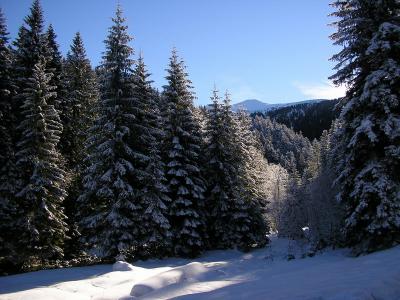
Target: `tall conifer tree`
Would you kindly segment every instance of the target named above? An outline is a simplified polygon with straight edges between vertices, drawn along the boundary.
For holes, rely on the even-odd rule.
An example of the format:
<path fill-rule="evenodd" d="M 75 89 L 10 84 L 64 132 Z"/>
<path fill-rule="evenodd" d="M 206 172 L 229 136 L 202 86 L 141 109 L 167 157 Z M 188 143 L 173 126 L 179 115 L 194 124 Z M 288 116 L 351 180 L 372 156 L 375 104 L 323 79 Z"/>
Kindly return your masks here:
<path fill-rule="evenodd" d="M 132 180 L 134 188 L 136 192 L 133 201 L 136 203 L 140 203 L 143 209 L 141 221 L 138 225 L 141 229 L 137 238 L 140 242 L 140 247 L 136 253 L 141 256 L 152 255 L 164 256 L 169 252 L 171 247 L 170 243 L 171 239 L 170 226 L 168 220 L 168 208 L 170 201 L 167 195 L 166 180 L 160 154 L 161 141 L 163 137 L 163 132 L 161 126 L 160 112 L 158 106 L 157 99 L 148 77 L 150 76 L 147 71 L 142 57 L 140 54 L 133 76 L 133 95 L 132 104 L 134 119 L 132 123 L 132 137 L 130 145 L 134 152 L 132 162 L 134 168 L 134 172 Z"/>
<path fill-rule="evenodd" d="M 64 73 L 63 77 L 66 90 L 65 96 L 61 98 L 62 115 L 61 118 L 64 124 L 64 128 L 60 144 L 60 148 L 70 169 L 76 169 L 85 157 L 84 141 L 86 140 L 87 130 L 91 127 L 95 117 L 95 109 L 98 99 L 98 89 L 95 74 L 91 67 L 90 62 L 86 55 L 86 51 L 79 31 L 74 38 L 64 64 Z"/>
<path fill-rule="evenodd" d="M 337 84 L 347 84 L 349 88 L 344 99 L 344 106 L 340 117 L 343 125 L 340 132 L 344 152 L 338 168 L 340 174 L 338 180 L 340 190 L 339 197 L 346 210 L 345 232 L 347 244 L 354 247 L 356 253 L 372 251 L 390 245 L 400 240 L 400 179 L 399 175 L 400 159 L 400 102 L 399 98 L 400 74 L 399 58 L 400 22 L 400 2 L 395 0 L 348 0 L 346 1 L 336 1 L 332 4 L 337 10 L 333 15 L 340 19 L 336 22 L 337 32 L 332 35 L 335 44 L 343 46 L 343 50 L 332 58 L 338 62 L 336 67 L 337 71 L 332 77 Z"/>
<path fill-rule="evenodd" d="M 201 174 L 199 160 L 201 140 L 200 131 L 200 126 L 194 115 L 194 98 L 190 81 L 183 62 L 178 57 L 176 50 L 174 48 L 170 61 L 167 78 L 168 84 L 164 87 L 163 100 L 167 116 L 165 122 L 165 128 L 164 159 L 166 167 L 168 195 L 172 200 L 169 211 L 169 219 L 172 229 L 174 249 L 175 254 L 190 257 L 199 255 L 204 247 L 205 224 L 204 215 L 204 198 L 205 184 Z"/>
<path fill-rule="evenodd" d="M 258 147 L 254 134 L 250 131 L 251 125 L 251 121 L 248 115 L 245 111 L 241 110 L 234 116 L 229 116 L 231 113 L 230 95 L 226 93 L 223 105 L 223 111 L 227 118 L 232 120 L 232 137 L 235 145 L 233 149 L 234 163 L 236 174 L 234 189 L 234 200 L 231 209 L 231 224 L 233 232 L 231 238 L 231 247 L 236 247 L 244 250 L 248 250 L 254 247 L 261 247 L 265 245 L 267 241 L 266 234 L 268 231 L 268 224 L 263 214 L 263 206 L 265 206 L 265 197 L 263 190 L 262 173 L 266 171 L 266 163 Z"/>
<path fill-rule="evenodd" d="M 70 49 L 65 60 L 63 74 L 62 78 L 65 91 L 60 99 L 61 120 L 63 124 L 63 131 L 59 145 L 59 148 L 64 157 L 70 180 L 68 191 L 68 196 L 64 202 L 65 211 L 68 218 L 69 235 L 71 239 L 66 242 L 66 254 L 73 255 L 79 251 L 77 224 L 77 205 L 76 201 L 82 189 L 81 183 L 84 166 L 83 162 L 86 155 L 86 151 L 84 146 L 88 131 L 93 124 L 95 116 L 95 109 L 98 99 L 98 91 L 95 73 L 92 69 L 85 50 L 81 36 L 78 32 L 74 38 Z"/>
<path fill-rule="evenodd" d="M 22 107 L 25 101 L 24 95 L 25 89 L 30 86 L 36 64 L 41 63 L 47 63 L 46 59 L 48 56 L 47 42 L 46 35 L 43 31 L 44 29 L 44 22 L 43 11 L 39 0 L 34 0 L 30 10 L 30 14 L 24 18 L 24 22 L 25 24 L 20 27 L 17 38 L 13 43 L 14 47 L 14 54 L 15 58 L 14 63 L 14 73 L 13 75 L 16 88 L 16 92 L 12 102 L 12 108 L 15 118 L 15 125 L 16 129 L 14 136 L 16 143 L 22 138 L 22 133 L 18 128 L 20 123 L 24 121 L 25 116 L 24 116 Z M 18 175 L 22 178 L 29 176 L 24 169 L 18 169 Z M 23 187 L 18 185 L 20 181 L 17 181 L 17 189 L 21 189 Z M 55 97 L 51 97 L 48 101 L 54 101 Z"/>
<path fill-rule="evenodd" d="M 60 167 L 60 155 L 56 148 L 62 128 L 58 114 L 53 105 L 48 104 L 55 95 L 55 87 L 50 85 L 51 74 L 46 73 L 44 58 L 40 58 L 39 62 L 34 66 L 33 75 L 22 95 L 25 100 L 22 109 L 23 119 L 19 126 L 21 137 L 17 147 L 17 165 L 19 170 L 25 170 L 20 179 L 21 189 L 16 194 L 20 213 L 17 223 L 17 229 L 20 233 L 18 242 L 20 258 L 25 260 L 58 258 L 63 256 L 62 246 L 65 238 L 66 227 L 65 218 L 61 205 L 66 193 L 64 188 L 65 182 L 65 173 Z"/>
<path fill-rule="evenodd" d="M 127 27 L 120 7 L 118 7 L 108 36 L 105 42 L 106 47 L 101 68 L 101 97 L 98 105 L 97 118 L 94 125 L 90 130 L 87 142 L 87 166 L 83 180 L 84 190 L 78 200 L 80 204 L 80 228 L 82 235 L 82 241 L 88 249 L 102 257 L 110 257 L 125 256 L 135 251 L 139 246 L 139 241 L 134 238 L 139 235 L 142 206 L 133 201 L 137 192 L 132 184 L 132 179 L 135 175 L 135 168 L 132 163 L 135 153 L 131 146 L 131 140 L 134 139 L 132 125 L 135 118 L 132 107 L 132 85 L 133 81 L 132 68 L 134 62 L 131 58 L 134 50 L 128 45 L 132 39 L 127 32 Z"/>
<path fill-rule="evenodd" d="M 206 157 L 206 176 L 208 185 L 207 192 L 207 203 L 209 238 L 211 248 L 223 249 L 235 247 L 235 242 L 232 240 L 234 236 L 234 225 L 232 221 L 232 209 L 236 200 L 235 195 L 235 187 L 238 182 L 238 171 L 236 167 L 237 160 L 235 149 L 237 146 L 235 139 L 236 124 L 234 119 L 234 115 L 228 101 L 221 105 L 217 91 L 214 89 L 211 99 L 212 103 L 209 108 L 206 129 L 206 139 L 207 145 L 205 153 Z"/>

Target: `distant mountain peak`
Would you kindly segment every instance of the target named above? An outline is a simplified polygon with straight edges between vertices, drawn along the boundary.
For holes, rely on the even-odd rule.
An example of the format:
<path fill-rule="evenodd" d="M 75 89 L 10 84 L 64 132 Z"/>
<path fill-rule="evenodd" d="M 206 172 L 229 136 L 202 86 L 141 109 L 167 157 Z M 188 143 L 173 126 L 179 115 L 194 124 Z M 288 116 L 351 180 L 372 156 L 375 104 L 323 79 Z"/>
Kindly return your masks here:
<path fill-rule="evenodd" d="M 256 103 L 269 104 L 264 102 L 263 102 L 257 99 L 247 99 L 239 103 Z"/>
<path fill-rule="evenodd" d="M 256 99 L 248 99 L 241 102 L 232 105 L 232 109 L 235 111 L 239 110 L 241 108 L 246 110 L 250 112 L 261 111 L 265 111 L 271 105 Z"/>
<path fill-rule="evenodd" d="M 232 105 L 232 110 L 235 111 L 239 110 L 241 108 L 246 110 L 250 113 L 257 112 L 265 112 L 273 110 L 284 107 L 300 104 L 311 103 L 311 102 L 315 103 L 320 102 L 325 100 L 327 99 L 313 99 L 295 102 L 281 103 L 272 104 L 263 102 L 257 99 L 248 99 Z"/>

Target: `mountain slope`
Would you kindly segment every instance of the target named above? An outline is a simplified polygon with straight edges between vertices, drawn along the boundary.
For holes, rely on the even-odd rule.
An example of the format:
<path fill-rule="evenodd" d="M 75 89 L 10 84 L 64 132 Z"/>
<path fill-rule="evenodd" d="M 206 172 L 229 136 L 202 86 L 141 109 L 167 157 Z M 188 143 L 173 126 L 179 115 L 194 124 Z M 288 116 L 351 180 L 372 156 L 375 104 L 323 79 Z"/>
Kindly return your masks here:
<path fill-rule="evenodd" d="M 260 111 L 262 112 L 267 111 L 274 108 L 274 107 L 278 107 L 281 105 L 279 104 L 271 104 L 265 103 L 256 99 L 249 99 L 232 105 L 232 110 L 236 111 L 240 108 L 244 109 L 251 113 L 252 112 Z"/>
<path fill-rule="evenodd" d="M 306 100 L 297 102 L 281 103 L 272 104 L 263 102 L 259 100 L 255 99 L 249 99 L 232 105 L 232 107 L 233 111 L 237 111 L 240 107 L 246 110 L 250 113 L 257 112 L 265 112 L 273 110 L 284 107 L 300 104 L 313 103 L 317 103 L 321 101 L 325 101 L 325 99 L 318 99 Z"/>
<path fill-rule="evenodd" d="M 318 102 L 296 104 L 279 108 L 274 110 L 270 110 L 264 113 L 254 113 L 254 115 L 260 115 L 264 117 L 268 117 L 277 122 L 281 123 L 294 130 L 295 132 L 300 133 L 311 140 L 315 138 L 319 138 L 323 130 L 328 130 L 331 126 L 333 120 L 337 118 L 339 114 L 339 109 L 337 108 L 338 100 L 322 100 Z"/>

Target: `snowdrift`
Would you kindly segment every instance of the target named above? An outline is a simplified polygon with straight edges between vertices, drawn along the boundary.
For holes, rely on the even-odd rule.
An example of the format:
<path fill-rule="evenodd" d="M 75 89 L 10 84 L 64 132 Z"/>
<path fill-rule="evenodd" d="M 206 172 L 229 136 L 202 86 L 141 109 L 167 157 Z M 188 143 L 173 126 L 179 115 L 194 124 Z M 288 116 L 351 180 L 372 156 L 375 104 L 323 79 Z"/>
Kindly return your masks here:
<path fill-rule="evenodd" d="M 287 240 L 273 238 L 271 246 L 246 254 L 234 250 L 209 252 L 196 261 L 177 259 L 154 260 L 136 263 L 132 265 L 125 262 L 118 262 L 113 265 L 104 265 L 76 268 L 41 271 L 4 277 L 0 277 L 0 300 L 54 300 L 88 300 L 92 300 L 175 299 L 245 299 L 330 300 L 400 300 L 400 246 L 387 250 L 356 258 L 349 256 L 347 250 L 326 251 L 311 258 L 301 258 L 304 245 L 289 246 L 296 256 L 294 260 L 287 261 L 288 244 Z"/>

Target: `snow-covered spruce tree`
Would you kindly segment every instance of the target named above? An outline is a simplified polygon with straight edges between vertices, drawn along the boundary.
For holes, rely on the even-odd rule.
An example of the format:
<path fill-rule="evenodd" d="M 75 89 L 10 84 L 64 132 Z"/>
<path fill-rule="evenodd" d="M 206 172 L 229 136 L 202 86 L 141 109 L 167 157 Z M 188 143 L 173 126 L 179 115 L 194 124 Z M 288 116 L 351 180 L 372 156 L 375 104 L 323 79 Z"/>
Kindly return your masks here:
<path fill-rule="evenodd" d="M 236 157 L 238 163 L 239 177 L 239 181 L 237 185 L 237 198 L 234 218 L 237 222 L 236 226 L 237 236 L 237 244 L 240 249 L 247 250 L 256 247 L 263 247 L 267 242 L 266 234 L 269 232 L 269 225 L 264 215 L 266 205 L 267 187 L 264 175 L 267 171 L 268 167 L 267 162 L 262 155 L 261 148 L 254 133 L 251 130 L 252 123 L 248 113 L 240 109 L 237 115 L 237 125 L 236 142 L 238 146 L 238 151 Z M 227 93 L 224 102 L 224 112 L 230 107 L 230 100 Z"/>
<path fill-rule="evenodd" d="M 92 253 L 105 258 L 113 258 L 128 255 L 135 251 L 140 241 L 135 239 L 140 235 L 143 208 L 140 203 L 133 202 L 137 192 L 132 185 L 135 174 L 135 168 L 132 163 L 136 153 L 131 147 L 131 140 L 135 138 L 133 134 L 133 128 L 134 116 L 132 106 L 132 67 L 134 62 L 131 58 L 134 50 L 128 45 L 132 39 L 128 34 L 121 8 L 118 7 L 108 36 L 105 42 L 106 50 L 103 56 L 100 91 L 101 95 L 98 105 L 97 117 L 94 126 L 89 130 L 87 142 L 88 156 L 86 160 L 87 167 L 83 179 L 83 193 L 78 197 L 81 239 L 85 247 Z"/>
<path fill-rule="evenodd" d="M 67 162 L 67 166 L 71 169 L 76 169 L 85 157 L 84 141 L 86 140 L 86 136 L 87 130 L 91 127 L 95 117 L 95 109 L 98 99 L 98 89 L 95 74 L 91 67 L 90 62 L 86 55 L 86 51 L 79 31 L 75 36 L 64 63 L 64 73 L 63 77 L 66 94 L 61 99 L 62 114 L 61 118 L 64 128 L 60 143 L 60 149 Z"/>
<path fill-rule="evenodd" d="M 140 223 L 140 232 L 136 238 L 139 242 L 139 247 L 136 253 L 137 257 L 143 257 L 156 256 L 161 257 L 166 255 L 170 252 L 171 246 L 171 236 L 170 227 L 168 219 L 168 207 L 171 199 L 167 196 L 166 179 L 160 153 L 161 142 L 163 137 L 163 132 L 161 126 L 161 122 L 157 99 L 151 86 L 151 82 L 148 78 L 150 75 L 147 71 L 141 54 L 133 73 L 132 109 L 134 118 L 131 125 L 131 135 L 130 146 L 133 151 L 133 157 L 131 160 L 134 170 L 132 177 L 132 184 L 136 192 L 132 200 L 135 203 L 139 203 L 143 210 Z"/>
<path fill-rule="evenodd" d="M 266 234 L 268 229 L 263 215 L 258 196 L 261 196 L 260 190 L 262 185 L 256 186 L 261 183 L 259 170 L 253 163 L 258 163 L 260 167 L 264 165 L 264 159 L 261 152 L 254 151 L 254 137 L 250 131 L 251 122 L 242 114 L 237 118 L 232 111 L 228 93 L 221 105 L 216 89 L 211 98 L 212 102 L 208 114 L 206 129 L 206 176 L 208 185 L 207 194 L 208 227 L 210 247 L 219 249 L 236 248 L 243 250 L 248 250 L 256 246 L 263 246 L 266 242 Z"/>
<path fill-rule="evenodd" d="M 84 168 L 83 162 L 86 155 L 86 151 L 84 145 L 87 135 L 88 130 L 93 124 L 95 116 L 95 109 L 98 99 L 98 91 L 95 73 L 92 69 L 85 50 L 81 36 L 78 32 L 74 38 L 64 64 L 62 80 L 65 91 L 60 99 L 61 120 L 63 124 L 63 132 L 60 139 L 59 148 L 65 160 L 66 167 L 69 173 L 70 181 L 68 189 L 68 195 L 64 202 L 65 212 L 68 218 L 67 220 L 70 239 L 66 243 L 65 255 L 75 255 L 79 250 L 76 213 L 77 211 L 77 205 L 76 201 L 82 189 L 82 172 Z"/>
<path fill-rule="evenodd" d="M 219 100 L 218 92 L 215 88 L 213 93 L 207 114 L 207 120 L 205 130 L 206 147 L 205 152 L 205 178 L 207 178 L 206 209 L 207 208 L 208 247 L 212 248 L 221 249 L 231 248 L 235 246 L 233 239 L 234 225 L 231 221 L 232 217 L 232 208 L 236 199 L 235 198 L 234 188 L 237 183 L 237 172 L 234 151 L 236 145 L 234 139 L 234 133 L 235 125 L 233 115 L 229 107 L 223 107 Z"/>
<path fill-rule="evenodd" d="M 6 262 L 12 262 L 12 258 L 15 254 L 15 228 L 13 223 L 16 210 L 16 203 L 14 197 L 17 174 L 15 166 L 15 151 L 13 134 L 15 131 L 15 120 L 13 116 L 12 103 L 12 98 L 14 93 L 14 89 L 12 77 L 12 70 L 13 56 L 8 44 L 9 39 L 5 19 L 2 11 L 0 7 L 0 146 L 0 221 L 0 269 L 7 269 Z"/>
<path fill-rule="evenodd" d="M 18 258 L 27 263 L 33 260 L 39 260 L 59 258 L 63 255 L 62 246 L 65 238 L 66 227 L 62 205 L 62 201 L 66 195 L 64 187 L 65 173 L 60 167 L 60 155 L 56 148 L 62 128 L 58 114 L 53 105 L 49 105 L 48 101 L 55 96 L 54 87 L 49 84 L 52 74 L 46 73 L 44 57 L 34 67 L 33 74 L 23 95 L 25 100 L 22 109 L 24 119 L 19 126 L 21 137 L 17 145 L 17 166 L 21 173 L 20 184 L 21 188 L 16 195 L 18 202 L 18 218 L 16 222 L 18 234 Z"/>
<path fill-rule="evenodd" d="M 163 96 L 163 103 L 166 110 L 166 117 L 164 122 L 165 134 L 163 149 L 163 153 L 166 171 L 168 194 L 171 200 L 169 211 L 169 220 L 173 237 L 174 253 L 179 256 L 192 257 L 199 255 L 204 250 L 205 223 L 204 210 L 204 198 L 205 184 L 201 174 L 199 159 L 201 141 L 200 126 L 194 115 L 193 93 L 190 81 L 183 62 L 178 57 L 176 50 L 174 48 L 170 61 L 167 78 L 168 84 L 164 87 Z"/>
<path fill-rule="evenodd" d="M 354 247 L 355 253 L 368 252 L 392 245 L 400 241 L 400 158 L 400 107 L 399 100 L 400 72 L 399 59 L 400 19 L 399 15 L 400 3 L 395 0 L 350 0 L 333 2 L 333 6 L 338 10 L 333 15 L 340 19 L 336 22 L 337 32 L 331 36 L 336 44 L 343 46 L 343 50 L 332 58 L 338 62 L 336 67 L 337 71 L 331 78 L 338 84 L 347 84 L 349 88 L 345 98 L 340 118 L 343 125 L 340 131 L 344 152 L 338 168 L 339 176 L 337 180 L 340 191 L 338 196 L 346 211 L 344 231 L 347 245 Z"/>

